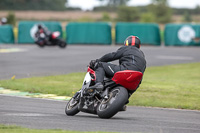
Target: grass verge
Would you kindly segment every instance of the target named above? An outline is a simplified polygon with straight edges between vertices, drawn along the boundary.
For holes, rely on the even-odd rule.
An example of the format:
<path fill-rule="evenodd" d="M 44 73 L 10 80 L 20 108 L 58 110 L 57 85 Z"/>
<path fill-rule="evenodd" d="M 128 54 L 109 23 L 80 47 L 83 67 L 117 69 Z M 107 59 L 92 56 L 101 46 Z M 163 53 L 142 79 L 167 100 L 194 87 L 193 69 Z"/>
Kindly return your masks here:
<path fill-rule="evenodd" d="M 10 125 L 0 125 L 0 133 L 95 133 L 93 132 L 89 132 L 73 131 L 69 131 L 57 129 L 53 130 L 41 130 L 33 129 L 23 128 L 18 126 Z M 94 132 L 97 133 L 107 133 L 105 132 Z"/>
<path fill-rule="evenodd" d="M 200 110 L 200 63 L 192 63 L 190 64 L 182 64 L 165 66 L 157 67 L 148 67 L 144 75 L 143 82 L 138 90 L 131 96 L 129 105 L 146 106 L 158 107 L 187 109 Z M 71 73 L 71 74 L 55 76 L 41 77 L 36 77 L 23 79 L 19 79 L 1 80 L 0 82 L 0 86 L 6 88 L 16 90 L 32 92 L 37 93 L 54 94 L 61 95 L 73 96 L 74 92 L 75 92 L 81 88 L 82 83 L 85 73 Z"/>

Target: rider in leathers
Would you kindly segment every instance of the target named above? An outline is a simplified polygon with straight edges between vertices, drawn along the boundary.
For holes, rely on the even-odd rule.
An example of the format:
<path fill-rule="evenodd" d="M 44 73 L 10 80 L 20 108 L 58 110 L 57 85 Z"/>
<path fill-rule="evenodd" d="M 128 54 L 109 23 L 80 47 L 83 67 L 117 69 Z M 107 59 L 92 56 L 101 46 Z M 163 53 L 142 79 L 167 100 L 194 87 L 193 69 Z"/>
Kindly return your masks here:
<path fill-rule="evenodd" d="M 35 34 L 35 39 L 36 37 L 35 43 L 37 44 L 39 44 L 44 45 L 42 44 L 43 42 L 44 41 L 40 38 L 41 34 L 44 34 L 43 39 L 45 39 L 45 41 L 48 45 L 50 43 L 51 39 L 51 33 L 46 27 L 41 24 L 38 24 L 38 29 L 36 33 Z"/>
<path fill-rule="evenodd" d="M 103 84 L 103 80 L 105 75 L 108 77 L 113 77 L 114 75 L 117 71 L 128 70 L 141 71 L 143 74 L 146 68 L 146 62 L 145 57 L 143 53 L 140 49 L 140 39 L 136 36 L 128 36 L 124 42 L 124 46 L 120 47 L 116 52 L 109 53 L 103 56 L 99 59 L 95 60 L 92 60 L 89 65 L 95 67 L 96 80 L 96 84 L 89 88 L 93 88 L 96 89 L 100 91 L 104 88 Z M 119 65 L 112 64 L 106 62 L 109 62 L 119 59 Z M 128 92 L 132 94 L 134 91 L 132 92 Z M 96 63 L 96 67 L 95 65 Z"/>

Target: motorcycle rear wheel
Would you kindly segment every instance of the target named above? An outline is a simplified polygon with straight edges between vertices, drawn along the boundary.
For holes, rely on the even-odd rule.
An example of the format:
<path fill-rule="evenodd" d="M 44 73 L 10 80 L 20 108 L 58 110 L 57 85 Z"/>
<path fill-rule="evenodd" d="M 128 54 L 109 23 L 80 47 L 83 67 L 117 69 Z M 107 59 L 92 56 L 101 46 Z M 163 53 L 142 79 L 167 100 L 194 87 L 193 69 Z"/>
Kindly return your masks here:
<path fill-rule="evenodd" d="M 59 46 L 60 48 L 64 48 L 68 45 L 67 44 L 64 40 L 60 39 L 59 40 Z"/>
<path fill-rule="evenodd" d="M 97 115 L 101 118 L 107 119 L 112 117 L 124 106 L 128 99 L 128 92 L 124 87 L 118 86 L 114 88 L 109 92 L 109 98 L 106 100 L 102 100 L 100 104 L 98 105 L 97 110 Z"/>
<path fill-rule="evenodd" d="M 76 100 L 72 97 L 67 104 L 65 110 L 66 115 L 71 116 L 73 116 L 77 114 L 78 112 L 79 114 L 78 105 L 79 101 Z"/>

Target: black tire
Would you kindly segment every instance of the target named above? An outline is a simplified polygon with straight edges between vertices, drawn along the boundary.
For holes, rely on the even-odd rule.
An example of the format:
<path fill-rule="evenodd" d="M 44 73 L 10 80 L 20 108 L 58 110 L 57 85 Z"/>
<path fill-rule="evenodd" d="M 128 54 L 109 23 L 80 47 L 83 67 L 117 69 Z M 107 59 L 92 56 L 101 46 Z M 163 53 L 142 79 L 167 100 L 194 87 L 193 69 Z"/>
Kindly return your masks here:
<path fill-rule="evenodd" d="M 123 87 L 119 86 L 114 88 L 109 92 L 109 99 L 105 101 L 104 99 L 98 106 L 97 111 L 97 115 L 101 118 L 107 119 L 112 117 L 124 106 L 128 99 L 128 91 Z"/>
<path fill-rule="evenodd" d="M 44 48 L 45 44 L 38 44 L 37 42 L 37 44 L 40 48 Z"/>
<path fill-rule="evenodd" d="M 71 98 L 67 104 L 65 110 L 66 115 L 71 116 L 73 116 L 77 114 L 78 112 L 79 114 L 78 105 L 79 101 L 78 101 L 73 98 Z"/>
<path fill-rule="evenodd" d="M 59 41 L 59 46 L 60 48 L 64 48 L 68 45 L 67 44 L 64 40 L 60 39 L 59 38 L 60 43 Z"/>

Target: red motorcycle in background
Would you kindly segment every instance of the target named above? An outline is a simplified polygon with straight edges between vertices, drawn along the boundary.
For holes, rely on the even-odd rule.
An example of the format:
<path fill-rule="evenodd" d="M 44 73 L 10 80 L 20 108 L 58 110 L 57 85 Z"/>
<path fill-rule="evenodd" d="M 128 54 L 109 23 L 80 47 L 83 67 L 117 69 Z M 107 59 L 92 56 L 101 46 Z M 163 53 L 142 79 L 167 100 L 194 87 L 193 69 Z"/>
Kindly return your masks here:
<path fill-rule="evenodd" d="M 104 87 L 103 91 L 100 92 L 94 89 L 88 88 L 91 86 L 95 84 L 95 78 L 96 80 L 95 72 L 92 68 L 88 67 L 88 69 L 84 79 L 82 87 L 69 101 L 66 106 L 65 111 L 66 115 L 72 116 L 77 114 L 79 111 L 93 114 L 97 114 L 100 118 L 104 118 L 107 119 L 112 117 L 117 113 L 124 110 L 125 105 L 127 102 L 129 97 L 128 92 L 129 90 L 133 91 L 137 89 L 138 85 L 139 85 L 143 75 L 141 72 L 129 70 L 120 71 L 116 73 L 115 74 L 112 78 L 109 78 L 105 77 L 104 80 Z"/>
<path fill-rule="evenodd" d="M 38 25 L 34 25 L 30 32 L 31 36 L 34 40 L 37 45 L 41 47 L 48 46 L 54 46 L 58 45 L 59 47 L 64 48 L 67 46 L 67 43 L 63 40 L 60 38 L 59 39 L 60 33 L 61 32 L 55 31 L 57 32 L 52 32 L 48 31 L 48 29 L 44 26 L 40 24 L 36 24 Z"/>

